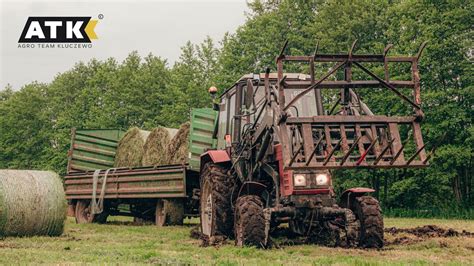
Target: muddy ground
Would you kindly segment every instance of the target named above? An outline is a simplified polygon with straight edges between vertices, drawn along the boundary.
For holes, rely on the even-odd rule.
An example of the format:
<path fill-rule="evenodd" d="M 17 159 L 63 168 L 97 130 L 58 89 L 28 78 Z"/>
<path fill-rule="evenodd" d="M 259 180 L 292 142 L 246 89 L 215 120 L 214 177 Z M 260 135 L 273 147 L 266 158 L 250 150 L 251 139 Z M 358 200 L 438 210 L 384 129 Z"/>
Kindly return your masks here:
<path fill-rule="evenodd" d="M 385 235 L 385 246 L 396 244 L 396 245 L 403 244 L 411 244 L 419 242 L 431 238 L 439 238 L 458 237 L 463 236 L 467 237 L 474 238 L 474 233 L 465 230 L 457 231 L 451 228 L 446 229 L 435 225 L 426 225 L 413 228 L 400 228 L 392 227 L 384 229 Z M 388 241 L 387 235 L 392 236 Z"/>
<path fill-rule="evenodd" d="M 424 225 L 412 228 L 404 228 L 390 227 L 384 229 L 384 247 L 386 248 L 392 245 L 408 245 L 434 238 L 465 237 L 472 238 L 474 242 L 474 232 L 470 232 L 465 230 L 459 231 L 452 228 L 443 228 L 436 225 Z M 317 244 L 327 246 L 331 246 L 333 245 L 332 241 L 324 242 L 319 242 L 307 237 L 299 237 L 292 234 L 288 228 L 280 227 L 271 233 L 271 241 L 270 248 L 278 248 L 288 246 L 307 244 Z M 190 238 L 202 240 L 200 246 L 203 247 L 213 246 L 218 247 L 223 245 L 229 243 L 228 238 L 221 236 L 210 237 L 201 234 L 199 224 L 190 231 Z"/>
<path fill-rule="evenodd" d="M 273 239 L 279 245 L 269 249 L 246 247 L 235 247 L 233 239 L 214 238 L 204 242 L 210 247 L 198 247 L 204 241 L 189 237 L 192 230 L 198 225 L 199 219 L 186 220 L 184 226 L 158 227 L 146 224 L 142 225 L 135 224 L 130 217 L 111 217 L 107 224 L 76 224 L 72 217 L 67 220 L 65 232 L 61 237 L 31 237 L 19 238 L 11 237 L 0 239 L 0 265 L 32 265 L 45 264 L 49 265 L 92 264 L 139 264 L 182 265 L 351 265 L 424 265 L 440 264 L 469 265 L 474 261 L 474 238 L 470 232 L 474 232 L 474 220 L 415 219 L 405 218 L 387 218 L 383 220 L 387 227 L 385 235 L 386 246 L 381 249 L 371 249 L 332 247 L 321 244 L 304 244 L 304 239 L 285 236 L 287 232 L 283 227 Z M 200 237 L 199 231 L 193 230 L 193 236 Z"/>

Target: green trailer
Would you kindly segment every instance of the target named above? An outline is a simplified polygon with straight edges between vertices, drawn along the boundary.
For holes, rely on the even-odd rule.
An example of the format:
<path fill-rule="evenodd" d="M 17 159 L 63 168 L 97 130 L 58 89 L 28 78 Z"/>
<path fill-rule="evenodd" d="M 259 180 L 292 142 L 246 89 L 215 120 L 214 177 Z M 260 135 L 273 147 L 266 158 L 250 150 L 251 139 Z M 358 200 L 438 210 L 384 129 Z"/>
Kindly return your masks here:
<path fill-rule="evenodd" d="M 68 155 L 67 175 L 65 177 L 65 187 L 66 195 L 69 205 L 69 216 L 75 216 L 77 223 L 105 223 L 109 215 L 121 215 L 132 216 L 137 220 L 154 222 L 159 226 L 181 224 L 184 218 L 198 215 L 200 155 L 206 151 L 216 147 L 216 140 L 213 136 L 216 123 L 216 112 L 209 108 L 201 108 L 192 110 L 191 117 L 191 125 L 189 139 L 189 156 L 187 164 L 173 165 L 147 166 L 131 168 L 114 168 L 114 160 L 118 143 L 123 136 L 125 132 L 117 129 L 73 129 L 71 133 L 71 145 Z"/>

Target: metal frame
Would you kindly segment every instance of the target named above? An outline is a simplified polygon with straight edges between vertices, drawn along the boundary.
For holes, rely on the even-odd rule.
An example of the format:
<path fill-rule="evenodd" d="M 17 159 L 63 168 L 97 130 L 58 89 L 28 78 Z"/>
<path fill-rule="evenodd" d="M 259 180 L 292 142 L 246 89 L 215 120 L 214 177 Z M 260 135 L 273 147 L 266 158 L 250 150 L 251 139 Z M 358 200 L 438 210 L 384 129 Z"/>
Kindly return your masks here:
<path fill-rule="evenodd" d="M 318 48 L 312 56 L 294 56 L 284 55 L 287 41 L 276 59 L 277 73 L 278 104 L 275 111 L 280 115 L 278 134 L 283 147 L 284 166 L 286 170 L 353 168 L 357 167 L 378 168 L 423 167 L 427 165 L 427 157 L 419 123 L 423 118 L 424 114 L 421 108 L 420 85 L 418 62 L 426 43 L 423 43 L 415 56 L 401 56 L 393 57 L 387 56 L 389 49 L 393 46 L 389 45 L 384 49 L 383 54 L 369 55 L 358 55 L 352 54 L 356 44 L 355 40 L 347 54 L 318 54 Z M 375 115 L 362 103 L 353 89 L 358 88 L 373 88 L 376 87 L 387 88 L 413 107 L 414 115 L 410 117 L 392 117 Z M 316 94 L 316 100 L 318 116 L 310 117 L 288 117 L 287 110 L 307 93 L 314 90 Z M 311 80 L 295 81 L 287 81 L 284 72 L 284 62 L 307 62 L 310 67 Z M 320 89 L 340 89 L 340 97 L 333 109 L 340 103 L 341 109 L 338 115 L 323 115 L 323 109 Z M 416 151 L 409 159 L 405 159 L 404 152 L 406 145 L 400 138 L 399 127 L 402 123 L 411 125 Z M 388 65 L 389 62 L 411 64 L 411 80 L 391 81 Z M 334 67 L 317 80 L 315 76 L 315 63 L 327 63 L 334 62 Z M 384 78 L 380 77 L 362 65 L 366 62 L 382 63 L 384 67 Z M 352 80 L 352 67 L 357 67 L 374 79 L 372 80 Z M 290 89 L 301 89 L 305 89 L 290 101 L 286 103 L 284 91 Z M 327 80 L 340 69 L 344 69 L 344 80 Z M 396 88 L 411 88 L 413 92 L 413 98 L 405 96 Z M 357 100 L 360 110 L 355 110 Z"/>

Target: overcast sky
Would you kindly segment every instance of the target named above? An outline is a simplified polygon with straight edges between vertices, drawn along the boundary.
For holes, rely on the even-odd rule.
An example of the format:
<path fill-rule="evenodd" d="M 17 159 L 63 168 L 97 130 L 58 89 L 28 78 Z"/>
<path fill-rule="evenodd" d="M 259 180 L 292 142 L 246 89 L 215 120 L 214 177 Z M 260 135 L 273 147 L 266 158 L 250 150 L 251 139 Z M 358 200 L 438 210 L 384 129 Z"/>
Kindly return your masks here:
<path fill-rule="evenodd" d="M 68 70 L 78 61 L 87 61 L 93 58 L 104 59 L 112 57 L 122 60 L 132 51 L 137 50 L 142 57 L 149 53 L 166 58 L 171 66 L 180 56 L 180 48 L 189 40 L 194 43 L 199 43 L 208 35 L 218 43 L 226 32 L 234 32 L 238 26 L 245 22 L 245 13 L 247 6 L 245 0 L 169 1 L 60 1 L 33 0 L 25 1 L 0 0 L 0 48 L 1 52 L 0 77 L 0 90 L 10 83 L 15 90 L 32 81 L 49 82 L 59 73 Z M 29 16 L 91 16 L 93 20 L 98 18 L 99 14 L 103 14 L 103 19 L 99 21 L 95 29 L 99 39 L 93 41 L 93 47 L 89 49 L 74 49 L 18 48 L 18 40 Z"/>

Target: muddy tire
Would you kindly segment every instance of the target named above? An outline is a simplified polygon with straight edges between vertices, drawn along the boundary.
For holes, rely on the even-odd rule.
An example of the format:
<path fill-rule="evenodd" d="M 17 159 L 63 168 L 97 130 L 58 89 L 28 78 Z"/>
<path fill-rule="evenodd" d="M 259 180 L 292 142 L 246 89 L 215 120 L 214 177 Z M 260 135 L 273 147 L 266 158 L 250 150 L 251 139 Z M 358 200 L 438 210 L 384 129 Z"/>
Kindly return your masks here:
<path fill-rule="evenodd" d="M 92 215 L 90 211 L 90 201 L 88 200 L 80 200 L 76 202 L 75 215 L 76 223 L 106 223 L 107 219 L 109 215 L 108 211 L 104 208 L 103 212 L 99 214 L 96 214 Z"/>
<path fill-rule="evenodd" d="M 383 247 L 383 237 L 384 232 L 383 227 L 383 219 L 381 209 L 378 201 L 374 198 L 370 196 L 362 196 L 354 199 L 351 208 L 360 222 L 359 241 L 359 246 L 366 248 L 379 248 Z"/>
<path fill-rule="evenodd" d="M 210 237 L 215 236 L 231 236 L 233 232 L 233 215 L 231 207 L 231 195 L 235 187 L 235 179 L 231 176 L 227 174 L 227 169 L 226 167 L 209 162 L 202 168 L 200 184 L 201 189 L 200 206 L 200 212 L 201 232 L 205 235 Z"/>
<path fill-rule="evenodd" d="M 158 226 L 162 226 L 181 225 L 183 224 L 184 216 L 184 201 L 177 199 L 169 199 L 165 200 L 158 200 L 157 202 L 155 216 L 155 224 Z"/>
<path fill-rule="evenodd" d="M 340 237 L 338 245 L 346 248 L 359 246 L 360 230 L 360 222 L 356 217 L 354 213 L 349 209 L 345 209 L 346 213 L 345 218 L 345 223 L 344 230 L 341 231 Z"/>
<path fill-rule="evenodd" d="M 263 204 L 259 196 L 247 195 L 237 199 L 235 206 L 235 226 L 234 224 L 235 242 L 235 246 L 249 246 L 264 247 L 266 246 L 265 239 L 265 222 L 263 210 Z"/>

